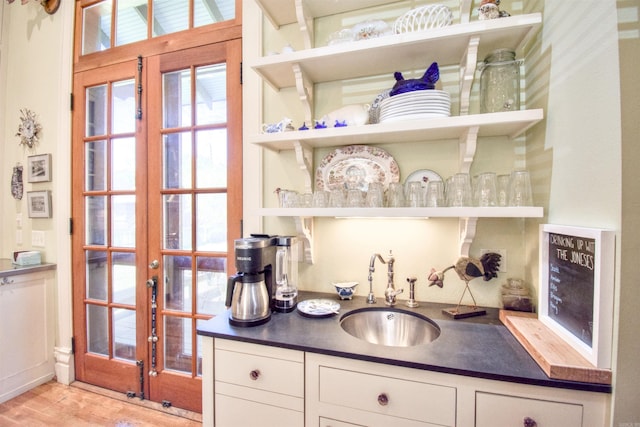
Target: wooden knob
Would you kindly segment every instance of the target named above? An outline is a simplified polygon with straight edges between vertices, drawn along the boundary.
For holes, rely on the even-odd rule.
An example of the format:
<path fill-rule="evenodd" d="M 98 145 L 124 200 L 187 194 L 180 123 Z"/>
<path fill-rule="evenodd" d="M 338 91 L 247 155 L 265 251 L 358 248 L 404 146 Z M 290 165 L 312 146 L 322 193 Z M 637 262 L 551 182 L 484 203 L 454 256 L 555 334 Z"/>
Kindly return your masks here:
<path fill-rule="evenodd" d="M 260 371 L 258 370 L 253 370 L 250 372 L 250 376 L 251 380 L 255 380 L 254 381 L 258 379 L 260 375 Z"/>
<path fill-rule="evenodd" d="M 523 426 L 526 427 L 537 427 L 537 425 L 536 421 L 529 417 L 525 417 L 523 421 Z"/>
<path fill-rule="evenodd" d="M 380 393 L 377 398 L 378 404 L 382 406 L 386 406 L 387 405 L 389 401 L 388 396 L 384 393 Z"/>

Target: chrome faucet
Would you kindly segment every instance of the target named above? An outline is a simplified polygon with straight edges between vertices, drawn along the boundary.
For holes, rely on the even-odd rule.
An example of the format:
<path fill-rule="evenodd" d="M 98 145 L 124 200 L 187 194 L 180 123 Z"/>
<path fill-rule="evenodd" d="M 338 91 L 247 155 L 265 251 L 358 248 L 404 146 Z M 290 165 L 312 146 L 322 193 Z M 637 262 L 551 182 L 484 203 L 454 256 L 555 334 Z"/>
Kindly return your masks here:
<path fill-rule="evenodd" d="M 372 274 L 375 270 L 375 261 L 377 257 L 383 264 L 387 264 L 388 268 L 388 280 L 384 295 L 385 295 L 385 305 L 392 306 L 396 304 L 396 296 L 404 291 L 402 289 L 396 290 L 394 284 L 394 272 L 393 268 L 395 260 L 391 251 L 390 250 L 388 259 L 386 262 L 380 254 L 373 254 L 370 260 L 368 282 L 369 280 L 370 290 L 367 299 L 368 305 L 377 302 L 373 293 L 373 276 Z"/>

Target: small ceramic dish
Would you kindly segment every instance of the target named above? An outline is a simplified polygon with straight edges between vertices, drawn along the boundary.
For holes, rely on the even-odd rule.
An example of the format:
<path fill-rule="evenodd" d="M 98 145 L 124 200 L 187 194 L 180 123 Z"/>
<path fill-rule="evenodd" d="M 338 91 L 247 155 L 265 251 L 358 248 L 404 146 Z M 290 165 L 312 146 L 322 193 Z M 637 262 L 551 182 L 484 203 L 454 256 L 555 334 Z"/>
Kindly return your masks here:
<path fill-rule="evenodd" d="M 335 282 L 333 284 L 340 299 L 343 300 L 351 300 L 355 292 L 355 288 L 358 286 L 358 282 Z"/>

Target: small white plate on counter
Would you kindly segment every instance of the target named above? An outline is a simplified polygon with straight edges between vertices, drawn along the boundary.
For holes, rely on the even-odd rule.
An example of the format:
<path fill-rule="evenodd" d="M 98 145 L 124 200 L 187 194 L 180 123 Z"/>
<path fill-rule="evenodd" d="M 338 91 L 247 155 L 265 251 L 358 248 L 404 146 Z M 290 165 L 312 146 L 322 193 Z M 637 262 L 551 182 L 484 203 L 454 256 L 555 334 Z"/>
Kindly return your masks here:
<path fill-rule="evenodd" d="M 307 317 L 312 317 L 316 318 L 332 316 L 339 313 L 340 305 L 338 302 L 327 299 L 311 299 L 302 301 L 297 304 L 297 309 L 300 314 Z"/>

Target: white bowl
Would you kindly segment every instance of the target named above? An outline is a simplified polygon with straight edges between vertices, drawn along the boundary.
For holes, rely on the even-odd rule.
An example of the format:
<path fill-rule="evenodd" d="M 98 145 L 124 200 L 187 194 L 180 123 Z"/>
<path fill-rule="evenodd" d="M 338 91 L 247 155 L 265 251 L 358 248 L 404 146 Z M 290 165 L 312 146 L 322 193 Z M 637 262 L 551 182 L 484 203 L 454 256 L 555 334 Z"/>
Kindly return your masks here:
<path fill-rule="evenodd" d="M 356 288 L 359 282 L 334 282 L 333 284 L 340 299 L 345 300 L 350 300 L 355 292 L 355 288 Z"/>

